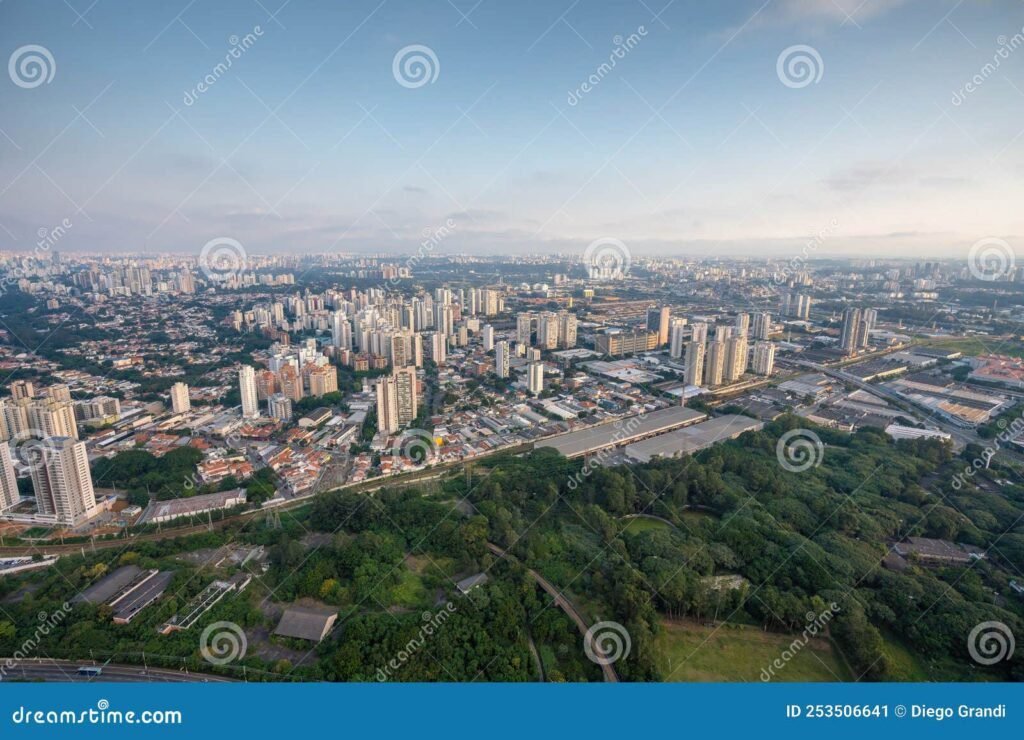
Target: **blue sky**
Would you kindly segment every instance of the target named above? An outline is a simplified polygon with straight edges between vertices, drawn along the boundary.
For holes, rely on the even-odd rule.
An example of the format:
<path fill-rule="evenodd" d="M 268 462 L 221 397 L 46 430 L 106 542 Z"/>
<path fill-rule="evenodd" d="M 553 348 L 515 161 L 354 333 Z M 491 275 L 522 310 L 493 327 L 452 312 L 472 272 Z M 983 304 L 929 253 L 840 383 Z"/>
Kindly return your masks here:
<path fill-rule="evenodd" d="M 1024 231 L 1024 46 L 1011 48 L 993 71 L 982 70 L 1024 30 L 1024 3 L 929 0 L 763 0 L 713 3 L 658 0 L 475 0 L 231 1 L 5 0 L 0 5 L 0 49 L 8 60 L 26 45 L 43 46 L 53 58 L 53 79 L 32 88 L 0 75 L 0 249 L 30 250 L 40 232 L 67 219 L 73 224 L 59 246 L 64 251 L 196 252 L 213 237 L 238 238 L 250 253 L 408 251 L 450 218 L 456 225 L 441 250 L 487 253 L 579 251 L 597 237 L 618 238 L 636 254 L 785 255 L 820 234 L 819 255 L 962 256 L 980 238 L 1000 237 L 1015 245 Z M 392 66 L 399 49 L 426 45 L 437 59 L 436 79 L 417 88 L 398 84 Z M 805 86 L 784 85 L 776 66 L 784 49 L 809 45 L 820 59 L 820 79 Z M 246 33 L 254 42 L 220 73 L 214 70 Z M 635 41 L 611 69 L 599 70 L 632 33 Z M 210 74 L 216 81 L 197 95 L 194 88 Z M 964 94 L 963 86 L 978 74 L 983 82 Z M 581 85 L 593 76 L 598 82 L 580 96 Z"/>

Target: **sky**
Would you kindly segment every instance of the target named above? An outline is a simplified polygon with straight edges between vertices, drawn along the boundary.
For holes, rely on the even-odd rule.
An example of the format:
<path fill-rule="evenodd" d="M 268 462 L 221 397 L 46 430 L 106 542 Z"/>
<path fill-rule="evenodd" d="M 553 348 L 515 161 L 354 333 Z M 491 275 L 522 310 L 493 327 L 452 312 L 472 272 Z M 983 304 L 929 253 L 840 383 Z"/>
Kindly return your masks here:
<path fill-rule="evenodd" d="M 211 239 L 235 238 L 251 254 L 412 252 L 428 233 L 446 232 L 435 252 L 489 254 L 578 253 L 596 239 L 620 239 L 634 255 L 702 257 L 787 256 L 809 244 L 819 256 L 944 258 L 965 256 L 973 243 L 993 237 L 1024 247 L 1024 3 L 1016 0 L 740 0 L 715 3 L 678 0 L 188 0 L 1 0 L 0 57 L 9 64 L 0 79 L 0 250 L 28 251 L 60 225 L 61 252 L 197 253 Z"/>

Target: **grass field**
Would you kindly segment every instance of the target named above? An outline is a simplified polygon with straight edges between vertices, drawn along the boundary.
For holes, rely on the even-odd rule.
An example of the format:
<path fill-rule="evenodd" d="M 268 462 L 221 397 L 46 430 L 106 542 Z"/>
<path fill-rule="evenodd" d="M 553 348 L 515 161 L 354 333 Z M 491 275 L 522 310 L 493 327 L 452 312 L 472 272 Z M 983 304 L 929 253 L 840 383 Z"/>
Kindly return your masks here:
<path fill-rule="evenodd" d="M 914 682 L 924 682 L 933 680 L 931 673 L 900 641 L 890 635 L 883 635 L 884 642 L 882 651 L 885 656 L 891 680 Z"/>
<path fill-rule="evenodd" d="M 951 337 L 943 339 L 928 339 L 921 341 L 922 345 L 938 349 L 961 352 L 966 356 L 974 356 L 986 354 L 993 352 L 1000 354 L 1018 357 L 1024 357 L 1024 343 L 1014 340 L 1004 340 L 999 338 L 987 337 L 983 338 L 969 337 L 960 338 Z"/>
<path fill-rule="evenodd" d="M 398 606 L 407 607 L 415 607 L 425 604 L 426 592 L 420 577 L 412 571 L 405 570 L 402 574 L 399 583 L 391 589 L 391 603 Z"/>
<path fill-rule="evenodd" d="M 665 622 L 656 641 L 657 663 L 664 680 L 680 682 L 759 682 L 764 671 L 802 635 L 785 635 L 765 632 L 757 627 L 742 625 L 721 625 L 718 630 L 690 621 Z M 801 681 L 814 682 L 845 681 L 850 679 L 847 668 L 826 639 L 812 639 L 800 649 L 793 651 L 793 657 L 781 668 L 776 668 L 772 681 L 791 682 Z"/>

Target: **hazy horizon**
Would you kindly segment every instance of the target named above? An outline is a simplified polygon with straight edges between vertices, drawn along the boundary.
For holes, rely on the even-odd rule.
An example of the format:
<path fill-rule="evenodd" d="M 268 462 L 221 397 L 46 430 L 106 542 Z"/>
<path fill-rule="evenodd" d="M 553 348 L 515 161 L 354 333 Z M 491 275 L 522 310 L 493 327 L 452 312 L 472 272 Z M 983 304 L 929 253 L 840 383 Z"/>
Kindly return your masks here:
<path fill-rule="evenodd" d="M 636 257 L 786 257 L 815 239 L 814 258 L 962 259 L 979 239 L 1002 238 L 1014 249 L 1024 233 L 1022 140 L 1024 11 L 1019 3 L 967 4 L 908 0 L 770 0 L 711 6 L 680 2 L 456 2 L 424 5 L 394 0 L 336 4 L 310 1 L 149 6 L 109 0 L 84 7 L 13 2 L 0 4 L 0 33 L 10 72 L 0 89 L 0 248 L 29 253 L 44 232 L 66 221 L 60 252 L 197 253 L 211 238 L 237 238 L 251 254 L 415 252 L 425 232 L 455 222 L 435 254 L 581 253 L 596 238 L 620 239 Z M 42 60 L 44 80 L 17 64 L 33 53 Z"/>

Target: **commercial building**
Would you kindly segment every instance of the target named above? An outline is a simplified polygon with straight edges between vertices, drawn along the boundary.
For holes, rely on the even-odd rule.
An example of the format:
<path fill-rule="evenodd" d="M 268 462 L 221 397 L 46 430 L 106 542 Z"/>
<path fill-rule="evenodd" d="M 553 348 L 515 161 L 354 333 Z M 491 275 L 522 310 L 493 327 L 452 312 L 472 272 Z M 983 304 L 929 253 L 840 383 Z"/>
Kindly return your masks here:
<path fill-rule="evenodd" d="M 725 415 L 628 445 L 624 452 L 629 459 L 640 462 L 647 462 L 656 457 L 672 457 L 694 453 L 723 441 L 735 438 L 746 432 L 760 430 L 763 426 L 763 422 L 743 415 Z"/>
<path fill-rule="evenodd" d="M 595 336 L 595 351 L 610 356 L 616 356 L 651 351 L 658 347 L 659 334 L 655 331 L 633 331 L 602 334 Z"/>
<path fill-rule="evenodd" d="M 615 422 L 600 425 L 539 441 L 535 444 L 539 448 L 552 448 L 569 458 L 596 453 L 601 450 L 620 446 L 649 437 L 703 421 L 707 418 L 707 414 L 682 406 L 674 406 L 668 408 L 619 420 Z"/>

